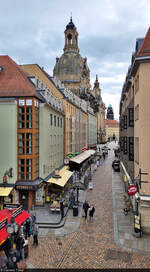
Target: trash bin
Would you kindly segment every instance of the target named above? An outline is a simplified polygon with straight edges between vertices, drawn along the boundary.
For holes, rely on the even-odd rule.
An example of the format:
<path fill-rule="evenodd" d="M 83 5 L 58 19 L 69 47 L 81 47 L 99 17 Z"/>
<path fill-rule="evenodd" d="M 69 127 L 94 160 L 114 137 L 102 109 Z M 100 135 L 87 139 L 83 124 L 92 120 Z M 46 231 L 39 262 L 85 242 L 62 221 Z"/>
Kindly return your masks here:
<path fill-rule="evenodd" d="M 78 206 L 73 206 L 73 216 L 78 216 Z"/>

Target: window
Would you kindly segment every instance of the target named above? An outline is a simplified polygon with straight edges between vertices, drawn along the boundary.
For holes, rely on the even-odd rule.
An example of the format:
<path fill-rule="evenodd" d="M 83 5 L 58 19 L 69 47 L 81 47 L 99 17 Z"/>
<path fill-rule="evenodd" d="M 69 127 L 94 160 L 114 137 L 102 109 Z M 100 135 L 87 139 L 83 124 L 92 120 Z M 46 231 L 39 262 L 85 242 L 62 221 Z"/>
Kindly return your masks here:
<path fill-rule="evenodd" d="M 35 133 L 34 135 L 35 139 L 34 138 L 35 142 L 35 154 L 38 154 L 39 152 L 39 133 Z"/>
<path fill-rule="evenodd" d="M 54 126 L 56 126 L 56 116 L 54 116 Z"/>
<path fill-rule="evenodd" d="M 54 125 L 53 124 L 53 116 L 54 115 L 50 114 L 50 126 Z"/>
<path fill-rule="evenodd" d="M 26 136 L 26 154 L 32 154 L 32 134 L 31 133 L 27 133 Z"/>
<path fill-rule="evenodd" d="M 123 137 L 120 137 L 120 151 L 123 151 L 123 146 L 124 140 L 123 142 Z"/>
<path fill-rule="evenodd" d="M 32 128 L 32 107 L 26 107 L 26 128 Z"/>
<path fill-rule="evenodd" d="M 26 179 L 28 180 L 32 180 L 32 159 L 27 159 L 26 162 Z"/>
<path fill-rule="evenodd" d="M 57 125 L 59 128 L 59 117 L 57 117 Z"/>
<path fill-rule="evenodd" d="M 124 115 L 123 118 L 123 125 L 124 127 L 122 128 L 127 129 L 127 115 Z"/>
<path fill-rule="evenodd" d="M 122 115 L 122 118 L 120 120 L 120 130 L 122 131 L 124 128 L 124 120 Z"/>
<path fill-rule="evenodd" d="M 139 164 L 139 138 L 137 137 L 135 137 L 135 149 L 134 150 L 135 158 L 134 158 L 136 163 Z"/>
<path fill-rule="evenodd" d="M 135 121 L 139 120 L 139 105 L 138 103 L 135 107 Z"/>
<path fill-rule="evenodd" d="M 25 179 L 30 180 L 32 180 L 32 159 L 25 159 L 27 160 L 23 159 L 19 159 L 19 180 L 27 180 Z"/>
<path fill-rule="evenodd" d="M 123 137 L 123 153 L 126 154 L 127 154 L 127 137 Z"/>
<path fill-rule="evenodd" d="M 35 128 L 38 129 L 39 127 L 39 108 L 35 107 L 35 119 L 34 117 L 35 121 L 34 119 L 35 123 Z"/>
<path fill-rule="evenodd" d="M 24 154 L 25 150 L 25 134 L 21 133 L 19 135 L 18 133 L 18 138 L 19 144 L 18 142 L 19 150 L 19 154 Z"/>
<path fill-rule="evenodd" d="M 62 129 L 62 117 L 60 120 L 60 126 Z"/>
<path fill-rule="evenodd" d="M 129 137 L 129 161 L 133 161 L 134 159 L 134 137 Z"/>
<path fill-rule="evenodd" d="M 25 128 L 25 108 L 23 107 L 19 107 L 19 128 Z"/>
<path fill-rule="evenodd" d="M 19 159 L 19 180 L 25 179 L 25 159 Z"/>
<path fill-rule="evenodd" d="M 129 120 L 128 118 L 129 122 L 129 127 L 133 127 L 134 125 L 134 108 L 128 108 L 128 112 Z"/>

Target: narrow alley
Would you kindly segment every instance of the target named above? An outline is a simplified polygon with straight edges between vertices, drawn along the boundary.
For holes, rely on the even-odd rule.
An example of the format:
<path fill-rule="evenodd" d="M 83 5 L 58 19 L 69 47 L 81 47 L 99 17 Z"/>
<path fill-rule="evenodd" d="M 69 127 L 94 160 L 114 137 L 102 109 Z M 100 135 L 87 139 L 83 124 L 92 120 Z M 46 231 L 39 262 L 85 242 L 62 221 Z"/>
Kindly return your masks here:
<path fill-rule="evenodd" d="M 139 254 L 125 251 L 114 242 L 114 228 L 113 211 L 112 188 L 112 162 L 114 159 L 113 145 L 108 155 L 104 161 L 102 161 L 96 172 L 94 174 L 92 179 L 94 184 L 93 190 L 87 190 L 86 199 L 90 204 L 94 204 L 95 208 L 94 220 L 91 222 L 87 221 L 82 217 L 80 221 L 80 227 L 74 232 L 68 235 L 55 237 L 56 236 L 39 238 L 39 244 L 38 248 L 33 247 L 31 241 L 30 242 L 28 263 L 30 267 L 37 268 L 149 268 L 150 258 L 147 254 Z M 116 175 L 120 175 L 118 172 Z"/>

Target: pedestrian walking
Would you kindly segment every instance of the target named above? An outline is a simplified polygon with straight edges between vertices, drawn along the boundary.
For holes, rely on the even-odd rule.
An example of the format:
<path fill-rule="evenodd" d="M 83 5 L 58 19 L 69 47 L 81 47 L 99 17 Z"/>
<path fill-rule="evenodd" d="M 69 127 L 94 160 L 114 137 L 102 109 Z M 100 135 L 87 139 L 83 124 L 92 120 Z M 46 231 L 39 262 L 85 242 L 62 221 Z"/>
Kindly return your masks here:
<path fill-rule="evenodd" d="M 24 234 L 20 234 L 16 241 L 16 246 L 17 254 L 18 258 L 24 260 L 24 251 L 25 241 Z"/>
<path fill-rule="evenodd" d="M 33 229 L 33 245 L 34 245 L 38 246 L 38 227 L 34 222 Z"/>
<path fill-rule="evenodd" d="M 90 221 L 93 221 L 93 216 L 95 212 L 95 208 L 93 204 L 92 204 L 89 209 L 89 213 Z"/>
<path fill-rule="evenodd" d="M 85 221 L 87 219 L 87 215 L 89 207 L 90 207 L 88 202 L 85 200 L 85 202 L 83 204 L 83 208 L 85 215 Z"/>

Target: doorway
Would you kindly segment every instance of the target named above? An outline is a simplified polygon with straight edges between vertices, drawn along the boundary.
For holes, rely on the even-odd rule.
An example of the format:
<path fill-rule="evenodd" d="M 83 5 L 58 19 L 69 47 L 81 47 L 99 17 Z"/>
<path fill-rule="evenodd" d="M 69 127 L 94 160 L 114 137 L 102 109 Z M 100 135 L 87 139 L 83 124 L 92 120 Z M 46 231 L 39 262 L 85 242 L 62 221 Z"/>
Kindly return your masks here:
<path fill-rule="evenodd" d="M 20 203 L 23 207 L 23 209 L 28 210 L 28 191 L 27 190 L 23 190 L 19 192 L 19 199 Z"/>

